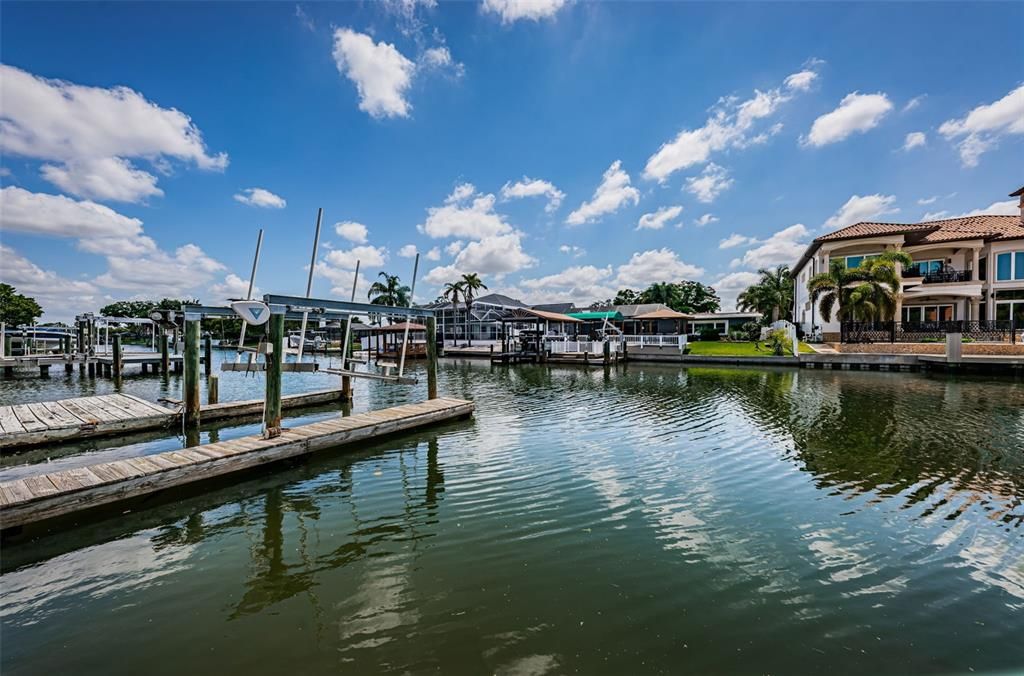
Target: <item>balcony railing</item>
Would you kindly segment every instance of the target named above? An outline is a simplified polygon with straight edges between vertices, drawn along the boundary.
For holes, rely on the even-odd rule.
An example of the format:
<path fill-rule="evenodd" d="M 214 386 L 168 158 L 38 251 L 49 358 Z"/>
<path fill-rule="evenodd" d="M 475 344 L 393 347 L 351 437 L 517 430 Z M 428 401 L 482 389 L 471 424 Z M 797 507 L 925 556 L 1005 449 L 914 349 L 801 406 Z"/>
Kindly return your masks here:
<path fill-rule="evenodd" d="M 929 342 L 944 341 L 947 334 L 960 334 L 975 341 L 990 342 L 1006 342 L 1015 343 L 1021 340 L 1022 327 L 1011 320 L 955 320 L 953 321 L 907 322 L 870 322 L 842 321 L 841 326 L 841 342 L 847 343 L 902 342 Z"/>
<path fill-rule="evenodd" d="M 958 270 L 948 267 L 940 271 L 929 272 L 923 276 L 923 283 L 942 283 L 967 282 L 972 280 L 972 271 L 968 270 Z"/>

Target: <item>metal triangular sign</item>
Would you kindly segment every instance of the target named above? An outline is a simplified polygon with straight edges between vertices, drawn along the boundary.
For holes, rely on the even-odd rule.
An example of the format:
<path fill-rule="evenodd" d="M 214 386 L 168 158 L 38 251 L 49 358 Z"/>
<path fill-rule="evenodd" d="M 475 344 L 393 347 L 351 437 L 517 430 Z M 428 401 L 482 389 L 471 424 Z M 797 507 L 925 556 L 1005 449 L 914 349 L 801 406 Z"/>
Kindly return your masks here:
<path fill-rule="evenodd" d="M 270 314 L 268 306 L 260 301 L 236 301 L 231 303 L 231 309 L 250 325 L 257 326 L 264 324 L 268 321 Z"/>

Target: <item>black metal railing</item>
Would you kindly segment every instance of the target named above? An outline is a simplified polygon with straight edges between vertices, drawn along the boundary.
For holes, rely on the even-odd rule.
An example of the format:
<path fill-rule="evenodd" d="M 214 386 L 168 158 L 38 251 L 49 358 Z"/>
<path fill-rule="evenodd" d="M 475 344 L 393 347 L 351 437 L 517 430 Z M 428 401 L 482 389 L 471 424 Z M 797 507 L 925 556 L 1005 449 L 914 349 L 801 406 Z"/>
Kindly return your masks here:
<path fill-rule="evenodd" d="M 923 275 L 923 279 L 924 283 L 941 283 L 964 282 L 971 281 L 972 277 L 972 271 L 968 270 L 958 270 L 948 267 L 942 270 L 930 272 Z"/>
<path fill-rule="evenodd" d="M 841 322 L 840 338 L 842 343 L 907 342 L 943 342 L 947 334 L 958 333 L 964 337 L 978 342 L 1005 342 L 1016 343 L 1024 326 L 1017 326 L 1013 320 L 955 320 L 951 321 L 908 322 L 871 322 L 845 321 Z"/>

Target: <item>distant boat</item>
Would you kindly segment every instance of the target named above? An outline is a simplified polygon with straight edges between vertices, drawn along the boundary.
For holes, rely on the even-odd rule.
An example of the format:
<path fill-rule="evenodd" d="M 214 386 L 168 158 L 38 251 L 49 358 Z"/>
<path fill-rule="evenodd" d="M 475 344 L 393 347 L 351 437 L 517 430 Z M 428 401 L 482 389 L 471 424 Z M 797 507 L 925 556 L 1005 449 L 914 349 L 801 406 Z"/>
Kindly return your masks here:
<path fill-rule="evenodd" d="M 307 348 L 314 350 L 322 350 L 326 348 L 328 341 L 325 332 L 321 331 L 307 330 L 305 336 L 305 343 Z M 291 330 L 288 335 L 288 348 L 293 349 L 298 349 L 302 332 L 299 330 Z"/>

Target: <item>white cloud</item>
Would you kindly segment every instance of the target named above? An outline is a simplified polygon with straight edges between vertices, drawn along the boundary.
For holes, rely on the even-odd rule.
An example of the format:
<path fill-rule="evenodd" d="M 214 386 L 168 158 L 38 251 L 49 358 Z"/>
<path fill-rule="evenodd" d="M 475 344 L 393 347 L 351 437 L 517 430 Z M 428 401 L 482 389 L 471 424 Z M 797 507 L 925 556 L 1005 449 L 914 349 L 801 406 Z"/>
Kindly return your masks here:
<path fill-rule="evenodd" d="M 574 245 L 563 244 L 559 248 L 560 253 L 571 254 L 575 258 L 579 258 L 586 255 L 586 250 L 578 246 Z"/>
<path fill-rule="evenodd" d="M 730 263 L 731 267 L 744 267 L 756 269 L 771 267 L 782 264 L 793 264 L 800 256 L 806 247 L 809 234 L 808 229 L 802 224 L 795 224 L 775 233 L 765 240 L 754 240 L 758 245 L 745 252 L 741 258 L 735 259 Z"/>
<path fill-rule="evenodd" d="M 49 236 L 87 239 L 98 238 L 121 238 L 134 239 L 143 235 L 142 220 L 125 216 L 107 207 L 91 201 L 78 201 L 65 196 L 31 192 L 15 186 L 7 186 L 0 190 L 0 225 L 4 230 Z"/>
<path fill-rule="evenodd" d="M 728 273 L 711 284 L 716 291 L 721 301 L 721 310 L 727 312 L 736 310 L 736 297 L 750 286 L 758 282 L 760 277 L 757 273 L 745 271 Z"/>
<path fill-rule="evenodd" d="M 599 299 L 614 297 L 616 289 L 610 284 L 613 272 L 610 266 L 602 268 L 589 265 L 569 267 L 558 273 L 538 278 L 521 280 L 513 296 L 534 304 L 549 302 L 571 302 L 585 305 Z"/>
<path fill-rule="evenodd" d="M 334 227 L 337 234 L 347 240 L 357 244 L 366 244 L 368 235 L 368 228 L 364 225 L 360 223 L 352 221 L 337 222 Z"/>
<path fill-rule="evenodd" d="M 669 281 L 678 281 L 682 279 L 700 277 L 705 273 L 703 269 L 680 260 L 677 253 L 667 248 L 656 250 L 650 250 L 640 253 L 634 253 L 629 261 L 617 268 L 616 283 L 620 286 L 635 288 L 644 288 L 654 282 Z"/>
<path fill-rule="evenodd" d="M 729 235 L 727 238 L 720 240 L 718 248 L 723 249 L 733 248 L 747 244 L 753 243 L 757 240 L 746 236 L 734 233 Z"/>
<path fill-rule="evenodd" d="M 780 105 L 790 100 L 799 92 L 809 87 L 815 78 L 807 74 L 814 70 L 805 70 L 788 76 L 783 87 L 763 91 L 756 90 L 751 98 L 741 102 L 735 97 L 721 98 L 702 127 L 695 129 L 684 129 L 671 141 L 665 143 L 648 159 L 643 177 L 663 182 L 676 171 L 707 162 L 714 153 L 730 148 L 742 148 L 767 141 L 770 136 L 779 132 L 782 128 L 778 124 L 759 134 L 751 135 L 757 122 L 775 115 Z"/>
<path fill-rule="evenodd" d="M 926 134 L 923 132 L 911 132 L 906 135 L 904 144 L 902 149 L 905 151 L 911 150 L 917 147 L 921 147 L 926 145 Z"/>
<path fill-rule="evenodd" d="M 324 259 L 324 263 L 342 269 L 354 269 L 359 261 L 361 269 L 367 269 L 384 265 L 387 258 L 387 251 L 385 247 L 366 246 L 356 246 L 348 250 L 338 250 L 330 251 Z"/>
<path fill-rule="evenodd" d="M 136 202 L 161 194 L 155 176 L 134 166 L 129 160 L 133 158 L 149 161 L 159 170 L 166 170 L 168 158 L 194 163 L 201 169 L 223 170 L 228 164 L 227 154 L 209 154 L 200 131 L 186 114 L 172 108 L 162 108 L 128 87 L 101 88 L 42 78 L 12 66 L 0 65 L 0 99 L 4 103 L 0 115 L 0 152 L 53 162 L 42 167 L 42 176 L 65 190 L 81 197 L 130 202 Z"/>
<path fill-rule="evenodd" d="M 939 198 L 939 196 L 930 196 L 932 197 L 918 199 L 917 202 L 918 205 L 928 205 L 936 202 Z"/>
<path fill-rule="evenodd" d="M 909 112 L 919 107 L 927 95 L 919 95 L 909 100 L 903 107 L 900 112 L 905 113 Z"/>
<path fill-rule="evenodd" d="M 157 177 L 147 172 L 137 169 L 128 161 L 120 158 L 119 157 L 69 160 L 61 165 L 46 164 L 41 167 L 41 173 L 45 179 L 65 191 L 75 195 L 113 201 L 130 202 L 138 202 L 152 196 L 163 196 L 163 191 L 156 186 Z"/>
<path fill-rule="evenodd" d="M 799 91 L 805 91 L 809 90 L 818 77 L 818 73 L 813 70 L 808 69 L 790 75 L 784 81 L 784 86 L 790 90 Z"/>
<path fill-rule="evenodd" d="M 705 203 L 710 203 L 733 184 L 733 179 L 729 178 L 726 170 L 715 163 L 709 163 L 699 176 L 686 178 L 686 190 L 695 195 L 698 200 Z"/>
<path fill-rule="evenodd" d="M 983 215 L 1008 215 L 1015 216 L 1020 214 L 1019 203 L 1015 200 L 1006 200 L 993 203 L 987 207 L 973 210 L 964 213 L 956 214 L 952 214 L 946 210 L 927 213 L 922 217 L 921 221 L 925 221 L 965 217 Z"/>
<path fill-rule="evenodd" d="M 854 195 L 824 223 L 823 228 L 827 230 L 835 230 L 863 221 L 869 221 L 883 215 L 898 213 L 900 208 L 893 207 L 897 197 L 890 195 L 873 194 L 864 196 Z"/>
<path fill-rule="evenodd" d="M 678 205 L 660 208 L 653 213 L 648 213 L 641 216 L 637 226 L 636 230 L 647 229 L 660 230 L 667 224 L 675 219 L 681 214 L 683 207 Z"/>
<path fill-rule="evenodd" d="M 436 286 L 440 286 L 450 282 L 454 282 L 461 276 L 462 272 L 454 265 L 438 266 L 431 269 L 424 277 L 424 281 L 428 284 Z"/>
<path fill-rule="evenodd" d="M 504 200 L 537 196 L 547 197 L 548 202 L 544 210 L 549 213 L 558 209 L 566 195 L 550 182 L 539 179 L 533 179 L 524 176 L 521 180 L 514 183 L 508 182 L 501 188 L 501 195 Z"/>
<path fill-rule="evenodd" d="M 702 227 L 719 221 L 719 219 L 710 213 L 705 213 L 699 218 L 694 221 L 694 224 L 700 227 Z"/>
<path fill-rule="evenodd" d="M 351 297 L 353 283 L 355 271 L 353 270 L 338 268 L 320 261 L 316 266 L 316 275 L 325 278 L 331 283 L 330 295 L 347 299 Z M 356 301 L 365 300 L 369 289 L 370 283 L 366 276 L 360 271 L 356 285 Z"/>
<path fill-rule="evenodd" d="M 99 286 L 129 292 L 142 292 L 150 296 L 181 297 L 199 288 L 207 286 L 216 273 L 223 271 L 225 267 L 194 244 L 187 244 L 176 249 L 173 255 L 160 249 L 141 256 L 118 255 L 107 256 L 108 270 L 94 280 Z"/>
<path fill-rule="evenodd" d="M 495 14 L 501 17 L 502 24 L 509 24 L 519 20 L 528 20 L 537 21 L 554 18 L 558 11 L 567 4 L 567 0 L 484 0 L 481 6 L 482 12 Z"/>
<path fill-rule="evenodd" d="M 864 133 L 876 127 L 884 116 L 893 109 L 892 103 L 884 93 L 864 94 L 853 92 L 844 97 L 837 108 L 817 118 L 814 122 L 808 135 L 800 141 L 805 145 L 819 147 L 841 141 L 855 133 Z"/>
<path fill-rule="evenodd" d="M 0 244 L 0 258 L 3 264 L 2 281 L 16 287 L 18 292 L 35 298 L 44 310 L 43 321 L 67 320 L 73 318 L 75 314 L 96 308 L 99 298 L 99 289 L 92 282 L 71 280 L 60 276 L 56 271 L 42 269 L 8 246 Z"/>
<path fill-rule="evenodd" d="M 448 70 L 456 77 L 460 77 L 464 75 L 465 69 L 464 64 L 456 61 L 452 57 L 449 49 L 445 46 L 441 45 L 436 47 L 429 48 L 423 51 L 419 60 L 424 67 L 440 70 Z"/>
<path fill-rule="evenodd" d="M 400 248 L 398 252 L 398 256 L 405 258 L 411 258 L 415 257 L 418 251 L 416 245 L 412 244 L 407 244 Z"/>
<path fill-rule="evenodd" d="M 602 216 L 616 211 L 626 203 L 631 202 L 635 205 L 639 203 L 640 195 L 639 191 L 631 185 L 631 180 L 629 174 L 621 168 L 621 161 L 616 159 L 603 174 L 602 182 L 595 191 L 591 200 L 581 204 L 579 208 L 569 214 L 566 222 L 571 225 L 578 225 L 596 220 Z"/>
<path fill-rule="evenodd" d="M 432 261 L 439 261 L 441 258 L 441 252 L 440 248 L 435 246 L 426 252 L 425 257 L 426 259 Z"/>
<path fill-rule="evenodd" d="M 469 242 L 456 257 L 454 264 L 457 268 L 466 272 L 476 272 L 480 274 L 503 275 L 531 266 L 535 263 L 535 259 L 523 252 L 520 236 L 517 232 L 504 235 L 490 237 L 477 241 Z"/>
<path fill-rule="evenodd" d="M 263 188 L 248 188 L 241 191 L 233 196 L 236 201 L 251 206 L 265 208 L 272 208 L 278 209 L 286 207 L 286 200 L 275 194 Z"/>
<path fill-rule="evenodd" d="M 457 186 L 446 199 L 443 207 L 429 207 L 427 221 L 417 226 L 418 230 L 433 238 L 464 237 L 471 239 L 481 239 L 511 232 L 512 228 L 506 221 L 503 215 L 496 213 L 493 209 L 496 200 L 494 195 L 477 193 L 475 187 L 467 182 Z"/>
<path fill-rule="evenodd" d="M 964 118 L 947 120 L 939 128 L 939 132 L 948 140 L 961 139 L 956 143 L 964 166 L 972 167 L 977 165 L 981 155 L 995 147 L 1002 136 L 1024 134 L 1024 83 L 996 102 L 975 107 Z"/>
<path fill-rule="evenodd" d="M 411 85 L 416 68 L 413 62 L 401 54 L 394 45 L 383 42 L 375 43 L 369 35 L 359 33 L 347 28 L 335 29 L 333 55 L 338 71 L 356 85 L 360 100 L 359 108 L 376 118 L 391 117 L 407 117 L 412 108 L 404 96 Z"/>
<path fill-rule="evenodd" d="M 448 255 L 452 256 L 456 256 L 460 252 L 464 246 L 464 242 L 460 240 L 456 240 L 451 242 L 445 246 L 445 251 Z"/>
<path fill-rule="evenodd" d="M 211 285 L 209 289 L 209 295 L 207 302 L 214 304 L 225 304 L 233 299 L 243 299 L 247 296 L 249 280 L 243 279 L 234 273 L 230 273 L 224 277 L 222 282 Z M 257 285 L 253 285 L 252 298 L 260 298 L 263 294 Z"/>

